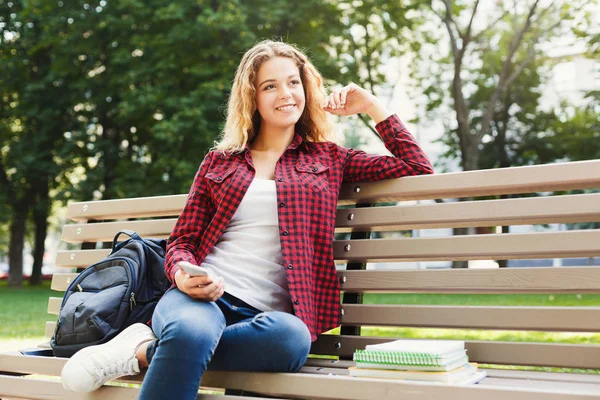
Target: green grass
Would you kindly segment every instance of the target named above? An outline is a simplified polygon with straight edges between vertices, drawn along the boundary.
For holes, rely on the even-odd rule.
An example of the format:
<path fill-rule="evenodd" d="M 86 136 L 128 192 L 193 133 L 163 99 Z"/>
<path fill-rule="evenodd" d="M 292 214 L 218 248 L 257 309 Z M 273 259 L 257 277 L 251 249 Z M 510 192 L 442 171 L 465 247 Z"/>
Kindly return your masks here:
<path fill-rule="evenodd" d="M 600 305 L 600 295 L 582 294 L 468 294 L 463 295 L 453 294 L 374 294 L 370 293 L 364 295 L 364 304 L 395 304 L 418 305 L 459 305 L 482 306 L 596 306 Z"/>
<path fill-rule="evenodd" d="M 0 340 L 7 339 L 25 339 L 39 337 L 43 337 L 45 329 L 45 322 L 56 318 L 54 316 L 47 314 L 48 299 L 52 294 L 56 296 L 61 294 L 50 290 L 50 281 L 45 281 L 41 287 L 31 287 L 26 283 L 22 289 L 8 288 L 6 281 L 0 281 Z"/>
<path fill-rule="evenodd" d="M 485 306 L 600 306 L 600 295 L 561 294 L 557 295 L 545 294 L 476 295 L 391 294 L 364 294 L 364 304 L 446 305 Z M 61 294 L 50 290 L 50 282 L 46 281 L 41 287 L 30 287 L 26 284 L 22 289 L 8 289 L 5 281 L 0 281 L 0 340 L 42 337 L 44 335 L 45 323 L 56 317 L 47 314 L 48 297 Z M 415 328 L 363 327 L 363 335 L 374 336 L 418 338 L 439 338 L 469 340 L 484 340 L 575 343 L 600 343 L 600 333 L 543 332 L 483 330 L 435 329 Z"/>

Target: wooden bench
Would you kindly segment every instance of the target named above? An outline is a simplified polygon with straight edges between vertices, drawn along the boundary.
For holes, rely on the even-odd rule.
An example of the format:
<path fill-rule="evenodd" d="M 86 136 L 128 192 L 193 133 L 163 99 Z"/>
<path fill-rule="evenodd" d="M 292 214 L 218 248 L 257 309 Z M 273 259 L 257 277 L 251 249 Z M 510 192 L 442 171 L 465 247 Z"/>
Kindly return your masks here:
<path fill-rule="evenodd" d="M 436 237 L 407 237 L 387 233 L 385 238 L 369 239 L 369 231 L 405 231 L 440 228 L 590 222 L 600 222 L 600 192 L 556 196 L 554 192 L 600 188 L 600 160 L 559 164 L 432 175 L 345 186 L 341 193 L 336 225 L 339 232 L 352 232 L 350 239 L 336 240 L 333 245 L 341 287 L 344 292 L 342 328 L 340 335 L 324 334 L 314 343 L 312 353 L 340 359 L 312 358 L 298 374 L 206 372 L 202 386 L 251 391 L 282 398 L 381 400 L 392 399 L 464 399 L 515 400 L 600 399 L 600 374 L 493 369 L 497 365 L 554 367 L 600 371 L 600 345 L 466 340 L 470 360 L 485 365 L 488 376 L 479 385 L 457 386 L 386 380 L 352 378 L 346 374 L 355 349 L 391 339 L 356 335 L 361 326 L 407 327 L 561 332 L 600 332 L 600 307 L 579 307 L 392 305 L 361 304 L 362 293 L 371 292 L 467 294 L 518 294 L 522 293 L 583 294 L 600 293 L 600 268 L 591 266 L 538 268 L 365 270 L 366 262 L 539 259 L 589 257 L 600 256 L 600 229 Z M 110 241 L 117 230 L 130 228 L 147 237 L 168 237 L 187 195 L 170 196 L 75 203 L 69 204 L 68 217 L 75 222 L 64 227 L 62 238 L 67 243 L 93 243 Z M 96 399 L 135 398 L 137 387 L 106 386 L 86 396 L 65 392 L 56 378 L 49 380 L 38 375 L 59 376 L 65 359 L 16 353 L 0 354 L 0 396 L 42 399 Z M 103 258 L 109 250 L 59 250 L 55 264 L 63 268 L 85 267 Z M 75 274 L 67 272 L 53 275 L 52 289 L 63 292 Z M 58 313 L 62 299 L 58 296 L 49 299 L 48 312 L 54 316 Z M 498 195 L 544 193 L 538 197 L 505 198 L 497 200 Z M 199 394 L 198 399 L 233 399 L 237 396 Z M 54 326 L 54 321 L 46 323 L 46 335 L 51 336 Z M 367 207 L 381 201 L 389 205 L 381 207 Z M 447 200 L 466 197 L 471 199 L 459 202 Z M 141 376 L 124 381 L 140 382 Z M 447 199 L 442 204 L 431 199 Z M 428 200 L 417 205 L 413 200 Z"/>

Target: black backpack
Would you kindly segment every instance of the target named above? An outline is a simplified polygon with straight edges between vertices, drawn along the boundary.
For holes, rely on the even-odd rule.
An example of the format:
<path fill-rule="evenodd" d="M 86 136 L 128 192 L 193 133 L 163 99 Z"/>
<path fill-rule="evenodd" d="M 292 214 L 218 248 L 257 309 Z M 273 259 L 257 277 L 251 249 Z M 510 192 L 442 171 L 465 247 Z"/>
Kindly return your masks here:
<path fill-rule="evenodd" d="M 142 239 L 135 231 L 123 230 L 115 235 L 111 253 L 103 260 L 88 267 L 77 276 L 70 284 L 64 295 L 54 334 L 50 342 L 55 356 L 70 357 L 82 348 L 107 342 L 125 328 L 136 322 L 147 323 L 151 320 L 152 314 L 158 301 L 170 285 L 165 275 L 164 266 L 166 239 Z M 132 237 L 120 243 L 116 242 L 122 233 Z"/>

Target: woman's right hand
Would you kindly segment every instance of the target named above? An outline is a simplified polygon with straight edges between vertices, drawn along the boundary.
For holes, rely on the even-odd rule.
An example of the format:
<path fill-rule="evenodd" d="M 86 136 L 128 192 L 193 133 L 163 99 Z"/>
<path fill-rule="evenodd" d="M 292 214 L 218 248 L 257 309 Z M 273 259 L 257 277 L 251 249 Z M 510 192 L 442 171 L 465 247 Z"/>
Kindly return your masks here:
<path fill-rule="evenodd" d="M 224 291 L 224 283 L 222 279 L 213 279 L 207 276 L 195 276 L 193 277 L 189 275 L 181 269 L 178 269 L 175 274 L 175 281 L 178 289 L 192 298 L 204 301 L 215 301 L 223 295 Z"/>

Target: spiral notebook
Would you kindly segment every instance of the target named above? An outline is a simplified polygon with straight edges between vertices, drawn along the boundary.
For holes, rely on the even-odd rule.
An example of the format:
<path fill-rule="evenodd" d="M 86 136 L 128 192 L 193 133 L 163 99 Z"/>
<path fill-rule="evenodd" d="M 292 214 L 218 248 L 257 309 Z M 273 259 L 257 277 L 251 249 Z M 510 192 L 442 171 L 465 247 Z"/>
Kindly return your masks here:
<path fill-rule="evenodd" d="M 402 340 L 404 339 L 385 343 L 366 346 L 365 350 L 357 350 L 354 354 L 354 360 L 359 368 L 364 367 L 372 368 L 374 366 L 382 365 L 395 366 L 410 366 L 439 367 L 443 369 L 451 365 L 464 365 L 466 356 L 466 351 L 464 347 L 464 341 L 444 340 Z"/>
<path fill-rule="evenodd" d="M 399 370 L 408 370 L 442 372 L 447 371 L 451 371 L 463 366 L 469 362 L 468 357 L 464 355 L 454 360 L 451 360 L 447 362 L 443 361 L 439 362 L 444 365 L 415 365 L 392 363 L 376 363 L 356 361 L 356 367 L 362 369 L 376 369 Z"/>

